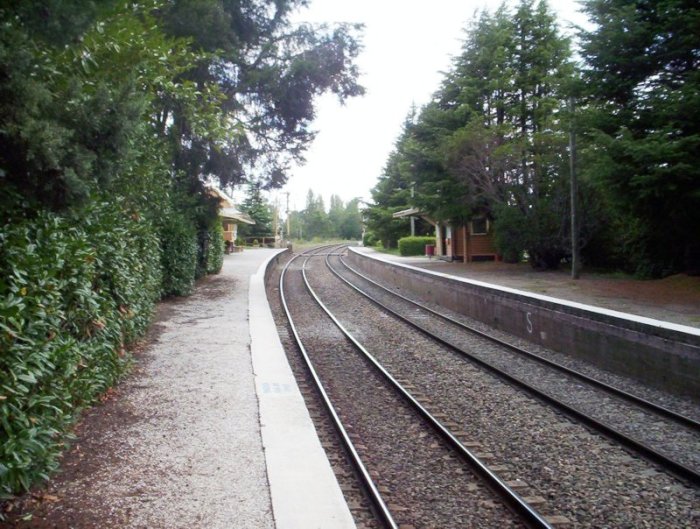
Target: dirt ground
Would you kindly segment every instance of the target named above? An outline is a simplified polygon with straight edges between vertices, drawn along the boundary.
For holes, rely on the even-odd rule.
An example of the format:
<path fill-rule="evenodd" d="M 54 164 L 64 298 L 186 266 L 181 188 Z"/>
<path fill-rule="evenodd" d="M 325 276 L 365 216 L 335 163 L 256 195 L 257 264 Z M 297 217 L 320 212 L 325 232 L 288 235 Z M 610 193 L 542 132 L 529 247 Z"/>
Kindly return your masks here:
<path fill-rule="evenodd" d="M 135 421 L 135 414 L 122 402 L 130 386 L 146 383 L 145 374 L 151 359 L 148 350 L 150 345 L 157 342 L 164 329 L 163 323 L 171 316 L 179 300 L 171 300 L 160 303 L 154 320 L 145 338 L 132 348 L 134 366 L 128 376 L 104 395 L 98 403 L 84 413 L 72 433 L 79 441 L 72 444 L 69 450 L 62 455 L 59 474 L 47 484 L 36 486 L 29 492 L 10 501 L 0 503 L 0 508 L 6 521 L 0 520 L 0 529 L 68 529 L 74 527 L 99 527 L 102 520 L 89 514 L 91 512 L 109 510 L 108 506 L 76 505 L 76 511 L 82 511 L 82 515 L 78 517 L 52 509 L 65 499 L 59 494 L 62 484 L 82 480 L 100 471 L 101 467 L 110 465 L 113 454 L 119 451 L 118 440 L 114 439 L 116 445 L 102 444 L 102 437 L 95 433 L 117 430 Z"/>
<path fill-rule="evenodd" d="M 409 264 L 438 272 L 462 276 L 467 278 L 576 302 L 694 327 L 700 328 L 700 276 L 679 274 L 658 280 L 638 280 L 606 274 L 583 273 L 578 280 L 572 280 L 568 271 L 536 271 L 526 263 L 512 264 L 496 262 L 450 263 L 434 259 L 419 258 Z"/>

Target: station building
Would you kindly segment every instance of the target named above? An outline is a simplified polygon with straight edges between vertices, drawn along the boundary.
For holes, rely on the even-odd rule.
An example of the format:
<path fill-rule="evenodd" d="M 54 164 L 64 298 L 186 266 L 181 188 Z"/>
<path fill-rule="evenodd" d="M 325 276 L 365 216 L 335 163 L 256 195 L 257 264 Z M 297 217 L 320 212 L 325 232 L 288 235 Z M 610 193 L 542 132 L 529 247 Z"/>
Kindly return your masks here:
<path fill-rule="evenodd" d="M 467 262 L 491 260 L 501 261 L 501 257 L 496 250 L 493 233 L 492 220 L 484 213 L 476 213 L 466 224 L 459 224 L 441 221 L 437 221 L 416 208 L 410 208 L 393 214 L 393 218 L 419 217 L 433 226 L 435 230 L 435 247 L 434 256 L 449 261 L 460 261 Z"/>

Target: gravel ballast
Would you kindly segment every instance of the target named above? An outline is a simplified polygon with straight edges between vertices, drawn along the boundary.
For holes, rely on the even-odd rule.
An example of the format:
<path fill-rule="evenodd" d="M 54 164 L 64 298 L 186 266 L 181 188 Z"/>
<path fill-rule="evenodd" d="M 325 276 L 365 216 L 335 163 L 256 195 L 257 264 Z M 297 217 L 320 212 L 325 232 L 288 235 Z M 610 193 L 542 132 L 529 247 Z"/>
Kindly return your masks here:
<path fill-rule="evenodd" d="M 463 359 L 427 340 L 424 336 L 384 315 L 377 308 L 343 285 L 327 271 L 320 259 L 313 262 L 312 284 L 348 328 L 401 380 L 411 382 L 430 402 L 430 408 L 451 418 L 473 441 L 481 443 L 496 465 L 506 467 L 507 479 L 521 479 L 534 488 L 539 496 L 545 498 L 550 512 L 566 516 L 574 527 L 694 527 L 697 522 L 698 493 L 611 442 L 574 423 L 528 396 L 467 363 Z"/>

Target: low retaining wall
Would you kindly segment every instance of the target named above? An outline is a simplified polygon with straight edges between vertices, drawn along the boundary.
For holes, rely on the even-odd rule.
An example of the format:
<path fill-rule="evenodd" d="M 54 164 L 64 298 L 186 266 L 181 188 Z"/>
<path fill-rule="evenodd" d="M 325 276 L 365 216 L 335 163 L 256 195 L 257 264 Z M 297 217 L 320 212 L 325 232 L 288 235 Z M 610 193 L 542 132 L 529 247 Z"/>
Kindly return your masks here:
<path fill-rule="evenodd" d="M 270 276 L 274 270 L 275 266 L 277 266 L 281 258 L 285 255 L 292 252 L 291 245 L 287 249 L 282 249 L 268 260 L 268 261 L 265 265 L 264 283 L 267 284 Z"/>
<path fill-rule="evenodd" d="M 434 272 L 386 260 L 351 249 L 347 260 L 353 266 L 386 284 L 411 290 L 426 300 L 435 303 L 542 346 L 584 359 L 604 369 L 640 380 L 653 386 L 700 400 L 700 330 L 688 327 L 565 301 Z"/>

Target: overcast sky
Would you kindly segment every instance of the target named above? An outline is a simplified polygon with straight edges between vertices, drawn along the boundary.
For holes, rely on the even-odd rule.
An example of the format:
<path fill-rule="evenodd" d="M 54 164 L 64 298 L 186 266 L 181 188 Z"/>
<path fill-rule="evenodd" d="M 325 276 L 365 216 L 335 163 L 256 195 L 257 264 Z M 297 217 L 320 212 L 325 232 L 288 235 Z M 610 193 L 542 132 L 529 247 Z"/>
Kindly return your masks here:
<path fill-rule="evenodd" d="M 290 210 L 303 210 L 309 188 L 323 196 L 327 208 L 331 194 L 337 194 L 346 202 L 355 197 L 370 200 L 370 194 L 401 131 L 401 126 L 413 103 L 419 108 L 428 102 L 432 93 L 438 89 L 444 72 L 449 69 L 452 57 L 459 54 L 468 22 L 474 18 L 475 11 L 484 8 L 492 12 L 501 4 L 501 0 L 311 0 L 309 8 L 299 12 L 293 20 L 319 23 L 328 22 L 359 22 L 365 25 L 362 41 L 363 49 L 357 61 L 361 73 L 360 82 L 366 89 L 366 96 L 350 99 L 342 107 L 335 96 L 322 96 L 317 103 L 317 116 L 312 128 L 319 133 L 306 155 L 307 163 L 294 169 L 286 187 L 272 195 L 272 200 L 278 199 L 283 213 L 285 208 L 285 193 L 290 192 Z M 584 22 L 575 0 L 549 0 L 558 15 L 561 28 Z"/>

